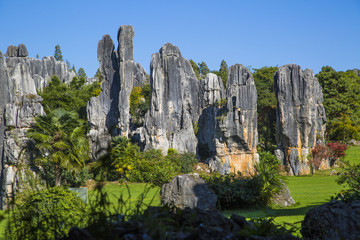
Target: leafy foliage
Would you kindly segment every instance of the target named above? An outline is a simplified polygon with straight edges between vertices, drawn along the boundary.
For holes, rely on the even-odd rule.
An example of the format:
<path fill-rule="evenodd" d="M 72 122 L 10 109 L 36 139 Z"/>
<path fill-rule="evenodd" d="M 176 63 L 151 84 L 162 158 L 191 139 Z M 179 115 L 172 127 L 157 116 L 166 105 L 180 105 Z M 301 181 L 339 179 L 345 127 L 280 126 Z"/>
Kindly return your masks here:
<path fill-rule="evenodd" d="M 279 172 L 280 162 L 274 155 L 269 152 L 262 151 L 258 151 L 260 159 L 259 163 L 256 165 L 256 169 L 262 179 L 262 183 L 263 187 L 262 190 L 263 200 L 266 204 L 270 204 L 270 200 L 273 195 L 281 190 L 283 186 L 283 178 L 280 174 Z"/>
<path fill-rule="evenodd" d="M 199 73 L 200 78 L 201 76 L 205 76 L 207 73 L 210 73 L 210 71 L 207 65 L 203 60 L 201 63 L 198 63 Z"/>
<path fill-rule="evenodd" d="M 345 152 L 347 148 L 347 145 L 340 142 L 332 142 L 327 144 L 327 145 L 331 150 L 331 158 L 338 159 L 344 157 L 346 153 Z"/>
<path fill-rule="evenodd" d="M 218 199 L 217 204 L 220 209 L 237 209 L 251 207 L 258 207 L 266 205 L 263 199 L 262 192 L 263 187 L 262 180 L 261 176 L 247 177 L 241 176 L 241 174 L 237 174 L 231 173 L 227 175 L 222 175 L 217 172 L 210 175 L 203 175 L 201 176 L 206 182 L 215 192 Z"/>
<path fill-rule="evenodd" d="M 138 146 L 130 142 L 130 140 L 123 136 L 113 137 L 110 152 L 110 157 L 104 158 L 92 165 L 92 172 L 99 177 L 105 178 L 106 179 L 135 182 L 147 182 L 159 186 L 170 181 L 177 174 L 192 172 L 192 167 L 197 161 L 194 155 L 189 153 L 180 154 L 176 151 L 172 149 L 169 149 L 168 155 L 164 156 L 160 150 L 155 150 L 155 149 L 141 152 Z"/>
<path fill-rule="evenodd" d="M 75 194 L 66 189 L 58 187 L 45 189 L 35 192 L 24 199 L 22 203 L 16 205 L 12 212 L 9 224 L 9 228 L 6 233 L 6 239 L 58 239 L 66 236 L 71 227 L 76 226 L 82 227 L 86 220 L 84 212 L 85 210 L 85 205 Z"/>
<path fill-rule="evenodd" d="M 254 71 L 253 75 L 257 91 L 258 97 L 257 107 L 258 125 L 258 132 L 260 145 L 267 151 L 273 151 L 273 146 L 276 141 L 275 137 L 276 131 L 276 108 L 277 102 L 274 90 L 274 75 L 278 68 L 276 67 L 265 67 L 258 69 L 253 69 Z"/>
<path fill-rule="evenodd" d="M 34 127 L 28 131 L 27 136 L 31 138 L 35 143 L 35 146 L 38 151 L 38 154 L 35 160 L 35 163 L 45 167 L 46 164 L 52 164 L 55 169 L 55 182 L 56 186 L 60 186 L 61 182 L 61 176 L 63 168 L 83 167 L 86 160 L 89 160 L 89 144 L 85 136 L 84 124 L 78 117 L 76 113 L 71 112 L 61 109 L 57 109 L 44 116 L 40 115 L 35 118 L 36 122 Z"/>
<path fill-rule="evenodd" d="M 84 77 L 74 77 L 70 84 L 70 85 L 61 82 L 58 77 L 54 75 L 51 79 L 48 86 L 43 89 L 43 91 L 38 93 L 43 99 L 42 105 L 47 113 L 58 108 L 61 108 L 69 111 L 73 111 L 79 114 L 81 119 L 86 119 L 86 105 L 92 96 L 97 96 L 100 92 L 100 86 L 99 82 L 87 85 L 84 85 L 86 81 Z"/>
<path fill-rule="evenodd" d="M 141 87 L 143 88 L 135 86 L 132 90 L 130 97 L 130 115 L 133 117 L 132 122 L 135 126 L 136 127 L 142 126 L 144 122 L 144 118 L 146 113 L 149 109 L 150 105 L 150 83 L 146 83 Z"/>
<path fill-rule="evenodd" d="M 349 70 L 345 72 L 338 72 L 329 66 L 325 66 L 316 76 L 318 78 L 319 82 L 323 89 L 324 99 L 323 103 L 325 108 L 328 121 L 327 124 L 327 139 L 346 142 L 352 139 L 360 140 L 360 76 L 358 76 L 356 72 Z"/>

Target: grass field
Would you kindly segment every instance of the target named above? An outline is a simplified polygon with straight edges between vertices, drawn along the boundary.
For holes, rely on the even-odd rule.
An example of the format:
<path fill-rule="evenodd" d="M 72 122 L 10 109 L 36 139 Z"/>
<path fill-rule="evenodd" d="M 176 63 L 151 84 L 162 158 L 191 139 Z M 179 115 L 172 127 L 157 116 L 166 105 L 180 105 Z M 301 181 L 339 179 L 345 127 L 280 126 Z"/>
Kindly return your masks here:
<path fill-rule="evenodd" d="M 234 213 L 250 218 L 269 217 L 274 217 L 276 223 L 290 223 L 300 227 L 300 221 L 302 221 L 307 211 L 313 207 L 323 204 L 329 201 L 330 197 L 333 196 L 343 188 L 335 182 L 338 176 L 330 176 L 331 170 L 324 170 L 326 171 L 318 172 L 312 176 L 296 176 L 286 177 L 286 182 L 289 187 L 292 196 L 296 203 L 295 205 L 287 208 L 274 207 L 252 210 L 254 209 L 225 211 L 223 212 L 225 216 L 230 216 Z M 116 183 L 107 183 L 103 189 L 108 194 L 108 200 L 116 206 L 116 204 L 121 197 L 129 204 L 134 206 L 143 193 L 150 186 L 138 183 L 128 185 L 130 192 L 129 196 L 127 186 Z M 158 206 L 160 203 L 159 188 L 151 188 L 143 199 L 143 203 L 146 205 Z M 345 160 L 353 164 L 360 163 L 360 147 L 353 146 L 347 150 Z M 0 221 L 0 239 L 3 239 L 6 226 L 6 221 Z M 96 199 L 97 194 L 95 190 L 89 190 L 89 200 L 92 201 Z M 5 212 L 0 211 L 0 215 Z"/>
<path fill-rule="evenodd" d="M 345 160 L 351 163 L 352 164 L 359 164 L 360 162 L 360 146 L 352 146 L 346 150 L 346 153 Z"/>

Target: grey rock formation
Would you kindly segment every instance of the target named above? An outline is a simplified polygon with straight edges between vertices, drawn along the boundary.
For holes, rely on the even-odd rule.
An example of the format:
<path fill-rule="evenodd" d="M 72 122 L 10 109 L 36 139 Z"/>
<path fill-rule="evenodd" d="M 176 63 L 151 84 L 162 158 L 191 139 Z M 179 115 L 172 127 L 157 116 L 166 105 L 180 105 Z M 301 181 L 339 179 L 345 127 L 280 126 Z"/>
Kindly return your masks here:
<path fill-rule="evenodd" d="M 123 26 L 119 27 L 118 36 L 119 45 L 116 51 L 113 42 L 109 35 L 106 35 L 99 41 L 97 53 L 100 64 L 100 71 L 103 78 L 101 86 L 102 91 L 98 97 L 94 97 L 88 102 L 87 109 L 88 118 L 91 129 L 89 135 L 92 145 L 93 158 L 97 159 L 107 153 L 111 136 L 120 135 L 128 136 L 129 132 L 130 117 L 129 113 L 130 103 L 129 99 L 133 86 L 141 86 L 145 81 L 146 73 L 140 64 L 136 64 L 133 59 L 133 43 L 134 33 L 133 26 Z"/>
<path fill-rule="evenodd" d="M 58 61 L 52 56 L 48 57 L 44 57 L 42 60 L 38 59 L 21 57 L 10 57 L 6 58 L 6 62 L 10 72 L 20 64 L 27 66 L 29 73 L 34 81 L 36 89 L 43 89 L 47 84 L 50 80 L 53 75 L 58 76 L 61 81 L 67 83 L 71 82 L 76 75 L 74 72 L 69 71 L 66 63 L 64 62 Z"/>
<path fill-rule="evenodd" d="M 283 162 L 287 167 L 288 171 L 292 174 L 296 175 L 309 173 L 309 169 L 307 161 L 307 156 L 316 143 L 324 141 L 324 136 L 326 119 L 324 107 L 322 106 L 323 98 L 322 89 L 314 75 L 312 70 L 308 69 L 302 70 L 299 65 L 291 64 L 280 67 L 275 76 L 275 92 L 277 99 L 277 144 L 278 146 L 277 155 L 283 157 Z"/>
<path fill-rule="evenodd" d="M 15 46 L 11 45 L 9 46 L 8 47 L 7 52 L 5 54 L 6 57 L 17 57 L 18 53 L 18 48 Z"/>
<path fill-rule="evenodd" d="M 24 44 L 20 44 L 18 47 L 11 45 L 9 46 L 5 55 L 7 57 L 26 57 L 28 56 L 28 52 L 26 46 Z"/>
<path fill-rule="evenodd" d="M 352 240 L 359 239 L 360 233 L 360 199 L 355 201 L 346 202 L 338 201 L 332 201 L 321 206 L 310 209 L 306 214 L 303 222 L 302 223 L 301 233 L 304 239 L 315 239 L 338 240 L 343 239 Z"/>
<path fill-rule="evenodd" d="M 0 137 L 1 166 L 5 166 L 1 171 L 1 184 L 2 188 L 1 200 L 4 200 L 6 194 L 11 194 L 12 189 L 16 184 L 17 174 L 15 166 L 21 162 L 26 164 L 31 158 L 31 149 L 29 146 L 29 140 L 26 136 L 27 131 L 35 121 L 35 116 L 45 113 L 44 112 L 41 104 L 42 98 L 37 95 L 35 83 L 26 60 L 28 58 L 12 57 L 8 57 L 6 60 L 0 51 L 0 82 L 2 86 L 0 93 L 0 110 L 1 114 Z M 12 61 L 9 59 L 19 59 L 19 61 Z M 10 62 L 10 66 L 6 63 Z M 3 202 L 0 203 L 3 207 Z"/>
<path fill-rule="evenodd" d="M 278 205 L 282 207 L 287 207 L 292 205 L 296 203 L 295 202 L 290 193 L 290 191 L 288 187 L 285 183 L 281 184 L 283 185 L 282 189 L 279 192 L 275 193 L 271 200 L 272 204 L 274 204 Z"/>
<path fill-rule="evenodd" d="M 208 161 L 211 168 L 221 173 L 225 173 L 241 171 L 244 174 L 250 174 L 255 171 L 254 166 L 258 160 L 258 156 L 256 152 L 256 147 L 258 142 L 257 127 L 257 94 L 254 80 L 250 71 L 240 64 L 230 66 L 227 87 L 226 97 L 220 100 L 217 109 L 213 108 L 213 112 L 215 117 L 215 140 L 214 138 L 216 156 L 211 157 Z M 201 133 L 206 127 L 206 121 L 204 121 L 205 127 L 201 121 Z M 208 144 L 209 149 L 212 149 L 212 146 Z M 210 123 L 214 121 L 213 119 Z"/>
<path fill-rule="evenodd" d="M 161 189 L 161 204 L 170 206 L 182 209 L 189 208 L 194 208 L 196 207 L 202 209 L 216 209 L 216 205 L 217 199 L 216 195 L 212 189 L 210 189 L 203 179 L 202 179 L 196 174 L 186 174 L 184 175 L 175 176 L 170 183 L 164 184 Z"/>
<path fill-rule="evenodd" d="M 18 47 L 17 57 L 26 57 L 28 56 L 28 52 L 26 46 L 24 44 L 20 44 Z"/>
<path fill-rule="evenodd" d="M 183 57 L 177 47 L 167 42 L 161 49 L 159 53 L 153 53 L 150 67 L 151 71 L 150 82 L 152 91 L 151 96 L 150 109 L 145 118 L 144 133 L 146 144 L 144 149 L 161 149 L 164 154 L 167 154 L 168 148 L 173 148 L 181 152 L 196 152 L 197 140 L 194 133 L 194 126 L 200 114 L 201 107 L 199 97 L 199 83 L 189 61 Z"/>

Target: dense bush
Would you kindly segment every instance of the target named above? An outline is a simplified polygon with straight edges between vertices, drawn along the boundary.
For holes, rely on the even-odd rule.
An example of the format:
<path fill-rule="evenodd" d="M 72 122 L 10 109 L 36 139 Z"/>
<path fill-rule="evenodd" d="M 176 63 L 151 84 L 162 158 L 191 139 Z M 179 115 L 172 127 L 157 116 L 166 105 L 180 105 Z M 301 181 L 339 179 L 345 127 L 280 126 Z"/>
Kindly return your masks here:
<path fill-rule="evenodd" d="M 345 156 L 345 150 L 347 149 L 347 145 L 343 143 L 339 142 L 331 142 L 333 143 L 328 143 L 327 145 L 331 150 L 331 158 L 338 159 Z"/>
<path fill-rule="evenodd" d="M 268 152 L 263 152 L 259 151 L 260 158 L 260 162 L 256 165 L 257 175 L 253 176 L 242 176 L 240 173 L 236 174 L 232 173 L 228 175 L 221 175 L 217 172 L 210 175 L 206 175 L 204 174 L 201 176 L 206 182 L 215 192 L 218 198 L 218 207 L 225 209 L 233 209 L 253 207 L 252 208 L 265 206 L 270 203 L 271 197 L 282 188 L 282 178 L 279 172 L 279 161 L 275 156 Z"/>
<path fill-rule="evenodd" d="M 89 171 L 89 169 L 86 165 L 84 168 L 78 169 L 73 168 L 71 169 L 62 168 L 61 174 L 62 184 L 62 185 L 72 187 L 79 187 L 85 184 L 85 182 L 93 177 L 93 173 L 92 175 Z M 55 167 L 52 163 L 48 163 L 43 165 L 43 171 L 40 172 L 40 177 L 46 181 L 46 185 L 49 187 L 54 187 L 55 185 Z"/>
<path fill-rule="evenodd" d="M 311 159 L 310 157 L 311 171 L 313 175 L 314 170 L 315 170 L 319 169 L 323 160 L 326 160 L 330 158 L 332 153 L 332 151 L 329 147 L 324 144 L 317 144 L 311 151 Z"/>
<path fill-rule="evenodd" d="M 283 186 L 283 177 L 279 174 L 280 162 L 274 155 L 269 152 L 263 151 L 258 151 L 260 159 L 259 163 L 255 166 L 257 171 L 262 179 L 262 199 L 263 203 L 269 204 L 271 199 L 273 195 L 281 190 Z"/>
<path fill-rule="evenodd" d="M 70 111 L 77 112 L 81 119 L 86 119 L 86 106 L 91 97 L 96 96 L 100 93 L 100 82 L 96 82 L 92 84 L 85 85 L 86 81 L 84 77 L 74 77 L 72 81 L 68 84 L 61 82 L 59 78 L 54 75 L 48 85 L 42 91 L 38 93 L 43 99 L 42 104 L 46 112 L 60 108 Z"/>
<path fill-rule="evenodd" d="M 132 124 L 136 127 L 142 126 L 144 122 L 144 118 L 146 113 L 149 109 L 150 105 L 150 83 L 146 83 L 141 87 L 137 87 L 137 86 L 133 88 L 130 97 L 130 108 L 129 112 L 132 117 Z"/>
<path fill-rule="evenodd" d="M 57 239 L 66 236 L 71 227 L 76 226 L 84 226 L 85 220 L 85 205 L 75 194 L 61 187 L 55 187 L 38 191 L 28 196 L 20 203 L 15 205 L 10 215 L 9 224 L 6 234 L 6 239 Z"/>
<path fill-rule="evenodd" d="M 193 165 L 198 162 L 194 155 L 190 153 L 179 154 L 176 150 L 170 149 L 168 155 L 164 156 L 160 150 L 156 150 L 140 151 L 140 148 L 135 144 L 131 143 L 129 139 L 120 136 L 118 137 L 114 137 L 111 144 L 110 155 L 96 162 L 91 165 L 92 171 L 98 178 L 109 180 L 115 180 L 135 182 L 148 182 L 159 186 L 170 181 L 177 174 L 192 172 Z"/>
<path fill-rule="evenodd" d="M 253 207 L 258 207 L 266 205 L 266 201 L 264 201 L 262 192 L 263 188 L 263 182 L 261 176 L 247 177 L 241 176 L 241 174 L 236 174 L 232 173 L 227 175 L 222 175 L 217 172 L 211 175 L 203 175 L 201 176 L 205 181 L 215 192 L 218 198 L 217 202 L 219 209 L 235 209 Z"/>

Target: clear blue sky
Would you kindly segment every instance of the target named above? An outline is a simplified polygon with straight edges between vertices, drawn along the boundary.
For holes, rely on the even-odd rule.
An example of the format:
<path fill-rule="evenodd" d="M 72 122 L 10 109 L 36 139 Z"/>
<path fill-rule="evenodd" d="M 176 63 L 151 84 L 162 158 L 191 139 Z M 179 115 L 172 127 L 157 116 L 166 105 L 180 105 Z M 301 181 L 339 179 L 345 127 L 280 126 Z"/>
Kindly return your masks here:
<path fill-rule="evenodd" d="M 338 70 L 360 68 L 360 0 L 296 0 L 198 1 L 156 1 L 104 0 L 100 1 L 84 0 L 64 0 L 60 1 L 42 0 L 0 0 L 0 50 L 5 53 L 9 44 L 16 45 L 23 43 L 27 46 L 30 57 L 53 55 L 55 45 L 60 44 L 63 56 L 78 68 L 83 67 L 89 76 L 93 76 L 99 65 L 97 58 L 97 44 L 104 34 L 109 34 L 117 45 L 116 35 L 120 25 L 133 25 L 135 29 L 134 50 L 134 59 L 148 71 L 152 54 L 158 51 L 162 45 L 168 42 L 178 46 L 184 57 L 198 62 L 205 61 L 211 70 L 218 70 L 221 60 L 225 59 L 229 66 L 238 63 L 256 68 L 294 63 L 299 64 L 303 69 L 310 68 L 316 73 L 325 65 L 329 65 Z"/>

